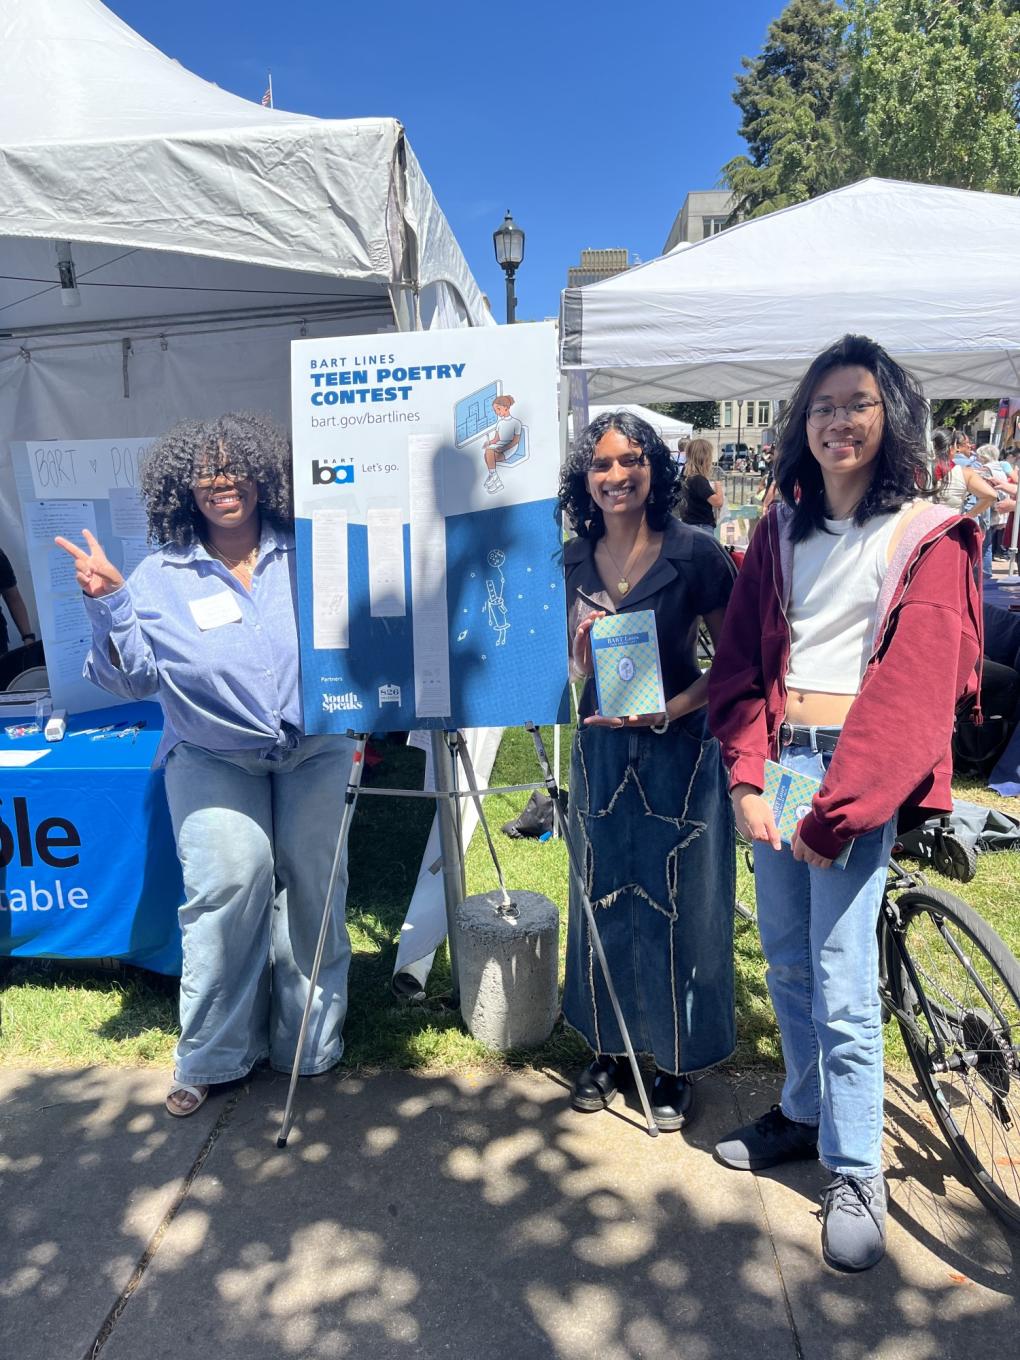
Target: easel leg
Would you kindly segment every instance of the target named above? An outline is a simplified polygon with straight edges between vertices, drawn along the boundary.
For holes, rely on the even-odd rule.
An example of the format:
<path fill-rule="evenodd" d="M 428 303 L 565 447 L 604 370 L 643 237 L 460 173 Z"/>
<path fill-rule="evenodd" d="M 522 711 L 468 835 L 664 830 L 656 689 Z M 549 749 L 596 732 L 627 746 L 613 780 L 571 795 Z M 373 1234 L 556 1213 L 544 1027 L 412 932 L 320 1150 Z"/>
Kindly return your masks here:
<path fill-rule="evenodd" d="M 300 1063 L 309 1024 L 326 937 L 332 913 L 332 907 L 344 851 L 347 841 L 363 773 L 365 748 L 368 738 L 366 733 L 357 736 L 334 857 L 327 889 L 318 939 L 309 980 L 308 992 L 299 1033 L 283 1118 L 277 1141 L 278 1149 L 286 1146 L 292 1120 L 294 1099 L 299 1075 Z"/>
<path fill-rule="evenodd" d="M 657 1137 L 659 1132 L 652 1116 L 645 1086 L 611 976 L 592 906 L 584 886 L 584 876 L 559 799 L 559 792 L 538 727 L 530 722 L 525 724 L 525 729 L 531 733 L 548 792 L 553 802 L 553 815 L 567 849 L 570 871 L 575 877 L 593 944 L 617 1023 L 621 1033 L 650 1136 Z"/>
<path fill-rule="evenodd" d="M 485 836 L 492 861 L 495 869 L 502 898 L 502 909 L 505 913 L 517 915 L 506 887 L 504 878 L 478 789 L 474 768 L 463 733 L 457 731 L 456 736 L 456 750 L 464 770 L 466 780 Z"/>
<path fill-rule="evenodd" d="M 444 796 L 437 799 L 437 811 L 447 926 L 447 938 L 451 975 L 451 1001 L 454 1006 L 459 1005 L 460 993 L 455 924 L 456 910 L 465 897 L 465 886 L 459 809 L 454 806 L 459 800 Z M 430 734 L 430 744 L 435 790 L 444 795 L 456 790 L 456 765 L 447 732 L 434 729 Z"/>

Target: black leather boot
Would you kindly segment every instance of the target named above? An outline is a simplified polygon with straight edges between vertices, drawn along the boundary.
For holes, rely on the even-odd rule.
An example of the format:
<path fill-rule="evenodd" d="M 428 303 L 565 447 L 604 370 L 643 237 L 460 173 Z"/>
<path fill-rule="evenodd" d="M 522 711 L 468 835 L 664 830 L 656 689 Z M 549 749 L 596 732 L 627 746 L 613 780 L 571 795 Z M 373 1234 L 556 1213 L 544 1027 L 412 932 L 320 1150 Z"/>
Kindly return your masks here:
<path fill-rule="evenodd" d="M 676 1131 L 682 1129 L 689 1120 L 693 1104 L 693 1084 L 690 1078 L 683 1074 L 677 1075 L 657 1070 L 650 1097 L 651 1112 L 656 1126 L 662 1131 Z"/>
<path fill-rule="evenodd" d="M 585 1112 L 595 1112 L 605 1109 L 613 1101 L 619 1090 L 632 1084 L 633 1079 L 628 1060 L 598 1053 L 593 1060 L 579 1075 L 575 1081 L 572 1093 L 571 1102 L 574 1109 Z"/>

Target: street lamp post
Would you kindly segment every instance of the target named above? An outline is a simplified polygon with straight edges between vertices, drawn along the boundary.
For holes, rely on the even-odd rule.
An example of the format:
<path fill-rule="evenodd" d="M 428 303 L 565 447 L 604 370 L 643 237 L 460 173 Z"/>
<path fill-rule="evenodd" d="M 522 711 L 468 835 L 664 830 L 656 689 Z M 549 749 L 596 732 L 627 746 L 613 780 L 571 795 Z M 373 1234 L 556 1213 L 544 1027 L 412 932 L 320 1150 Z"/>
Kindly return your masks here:
<path fill-rule="evenodd" d="M 523 259 L 525 238 L 525 232 L 515 224 L 508 208 L 502 225 L 492 234 L 496 259 L 506 275 L 506 324 L 513 324 L 515 320 L 516 297 L 514 291 L 514 283 L 516 271 Z"/>

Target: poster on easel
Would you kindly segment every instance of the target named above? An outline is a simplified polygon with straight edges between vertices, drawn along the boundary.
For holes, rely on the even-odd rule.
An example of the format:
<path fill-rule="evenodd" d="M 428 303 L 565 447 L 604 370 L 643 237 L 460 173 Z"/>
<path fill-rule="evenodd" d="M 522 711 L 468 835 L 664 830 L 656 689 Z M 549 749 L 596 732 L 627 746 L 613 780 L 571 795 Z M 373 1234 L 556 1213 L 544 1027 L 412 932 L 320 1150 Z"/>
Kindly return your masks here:
<path fill-rule="evenodd" d="M 568 717 L 564 597 L 559 530 L 554 517 L 559 467 L 555 329 L 544 324 L 294 341 L 292 345 L 292 420 L 302 681 L 306 729 L 310 732 L 374 731 L 501 726 L 565 721 Z"/>
<path fill-rule="evenodd" d="M 147 519 L 137 482 L 140 462 L 155 437 L 99 440 L 44 440 L 12 442 L 10 446 L 53 704 L 73 714 L 124 702 L 83 678 L 82 668 L 91 643 L 91 631 L 71 557 L 53 542 L 58 534 L 80 544 L 86 528 L 99 540 L 111 561 L 127 577 L 142 558 L 152 550 L 146 541 Z"/>

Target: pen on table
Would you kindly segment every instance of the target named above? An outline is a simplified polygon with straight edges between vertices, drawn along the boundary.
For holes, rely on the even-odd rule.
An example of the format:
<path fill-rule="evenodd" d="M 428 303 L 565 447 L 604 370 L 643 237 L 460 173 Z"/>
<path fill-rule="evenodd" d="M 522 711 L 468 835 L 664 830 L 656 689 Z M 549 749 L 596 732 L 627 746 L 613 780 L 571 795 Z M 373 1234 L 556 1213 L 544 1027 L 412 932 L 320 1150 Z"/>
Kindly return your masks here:
<path fill-rule="evenodd" d="M 81 729 L 68 733 L 67 736 L 74 737 L 84 735 L 92 735 L 109 732 L 115 729 L 116 724 L 107 724 L 109 725 Z"/>
<path fill-rule="evenodd" d="M 111 739 L 119 739 L 130 735 L 134 744 L 139 731 L 146 726 L 146 721 L 142 720 L 134 724 L 121 723 L 107 729 L 100 729 L 92 737 L 93 742 Z"/>

